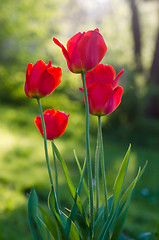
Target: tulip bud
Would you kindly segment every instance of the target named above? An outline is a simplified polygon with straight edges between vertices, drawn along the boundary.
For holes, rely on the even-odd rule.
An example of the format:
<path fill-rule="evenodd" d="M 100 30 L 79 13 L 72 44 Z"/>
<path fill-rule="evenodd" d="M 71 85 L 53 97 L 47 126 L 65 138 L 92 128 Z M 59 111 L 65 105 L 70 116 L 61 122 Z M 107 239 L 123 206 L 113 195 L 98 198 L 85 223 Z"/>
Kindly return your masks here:
<path fill-rule="evenodd" d="M 52 140 L 57 138 L 61 136 L 64 132 L 66 128 L 67 127 L 69 114 L 68 115 L 63 112 L 57 111 L 56 111 L 53 109 L 47 109 L 43 114 L 45 123 L 46 131 L 46 135 L 48 140 Z M 43 136 L 43 131 L 41 117 L 39 116 L 37 116 L 34 121 L 36 125 L 42 136 Z"/>
<path fill-rule="evenodd" d="M 28 97 L 35 98 L 40 98 L 50 94 L 50 93 L 54 91 L 61 82 L 62 71 L 61 68 L 51 66 L 51 62 L 50 60 L 48 64 L 46 64 L 41 60 L 40 60 L 34 65 L 30 63 L 29 64 L 26 73 L 25 92 Z"/>

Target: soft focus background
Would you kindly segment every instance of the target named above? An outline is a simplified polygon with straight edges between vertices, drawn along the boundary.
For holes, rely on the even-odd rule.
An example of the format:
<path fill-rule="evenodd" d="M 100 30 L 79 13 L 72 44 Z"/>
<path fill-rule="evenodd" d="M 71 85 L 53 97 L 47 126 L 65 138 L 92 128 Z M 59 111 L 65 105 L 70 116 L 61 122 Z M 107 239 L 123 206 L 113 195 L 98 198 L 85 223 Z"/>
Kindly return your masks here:
<path fill-rule="evenodd" d="M 80 31 L 86 31 L 98 27 L 108 46 L 108 51 L 102 62 L 113 65 L 117 73 L 124 67 L 125 72 L 120 81 L 124 89 L 124 93 L 120 107 L 109 116 L 103 118 L 103 132 L 105 144 L 105 158 L 107 170 L 109 196 L 111 195 L 114 180 L 129 143 L 132 143 L 132 150 L 128 174 L 127 183 L 135 176 L 139 165 L 143 166 L 147 160 L 149 161 L 146 171 L 136 189 L 123 232 L 128 236 L 136 238 L 141 232 L 155 232 L 159 221 L 159 179 L 158 175 L 159 167 L 159 1 L 147 0 L 51 0 L 40 1 L 27 0 L 0 0 L 0 134 L 0 240 L 27 240 L 32 239 L 27 220 L 27 206 L 28 194 L 33 185 L 36 189 L 41 203 L 46 203 L 49 190 L 49 181 L 45 163 L 42 139 L 34 124 L 34 119 L 38 112 L 36 101 L 25 96 L 24 91 L 25 74 L 28 63 L 36 63 L 40 58 L 46 62 L 51 59 L 54 65 L 62 67 L 63 73 L 62 83 L 54 93 L 42 100 L 43 108 L 55 108 L 70 113 L 68 128 L 64 135 L 56 142 L 66 162 L 73 180 L 77 184 L 79 180 L 78 170 L 76 166 L 72 150 L 75 149 L 82 165 L 85 156 L 84 139 L 84 109 L 83 96 L 79 89 L 81 85 L 80 76 L 70 73 L 60 49 L 52 41 L 53 36 L 58 38 L 65 44 L 70 37 Z M 66 181 L 59 165 L 59 174 L 61 205 L 69 208 L 72 202 L 67 187 Z M 95 116 L 90 116 L 90 126 L 93 168 L 96 139 L 97 120 Z"/>

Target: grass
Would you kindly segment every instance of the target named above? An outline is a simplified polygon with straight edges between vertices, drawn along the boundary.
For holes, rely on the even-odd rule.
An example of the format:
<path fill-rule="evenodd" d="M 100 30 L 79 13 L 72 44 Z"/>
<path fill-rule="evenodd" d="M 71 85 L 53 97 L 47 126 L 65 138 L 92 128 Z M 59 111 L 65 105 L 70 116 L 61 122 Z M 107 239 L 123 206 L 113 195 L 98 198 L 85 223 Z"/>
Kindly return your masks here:
<path fill-rule="evenodd" d="M 1 155 L 0 162 L 0 170 L 1 168 L 0 178 L 0 239 L 6 240 L 10 239 L 15 240 L 28 240 L 32 238 L 30 232 L 27 220 L 27 205 L 28 195 L 32 186 L 34 186 L 38 194 L 41 203 L 47 202 L 47 197 L 49 190 L 49 180 L 44 157 L 43 144 L 43 140 L 37 130 L 33 123 L 35 115 L 38 113 L 36 107 L 14 107 L 0 105 L 1 116 L 0 127 L 0 151 Z M 126 223 L 124 227 L 124 232 L 131 237 L 137 237 L 141 232 L 156 231 L 157 223 L 159 219 L 159 201 L 158 178 L 158 162 L 159 150 L 156 148 L 152 148 L 136 145 L 132 149 L 127 178 L 127 184 L 135 175 L 140 164 L 142 167 L 147 159 L 149 162 L 147 168 L 137 188 L 131 205 Z M 83 113 L 79 114 L 80 107 L 74 103 L 74 107 L 77 111 L 72 110 L 68 127 L 64 135 L 56 141 L 57 145 L 65 159 L 71 176 L 76 186 L 79 180 L 78 170 L 75 164 L 73 153 L 73 149 L 75 148 L 81 164 L 85 156 L 84 143 L 84 117 Z M 120 141 L 115 141 L 105 134 L 104 139 L 105 159 L 107 172 L 108 192 L 111 196 L 114 181 L 122 160 L 128 147 L 128 143 Z M 58 165 L 59 175 L 61 206 L 69 208 L 71 204 L 70 197 L 66 182 L 60 167 Z M 92 147 L 92 163 L 94 160 L 94 156 L 96 140 L 94 134 L 92 133 L 91 143 Z M 95 120 L 91 118 L 91 129 L 95 129 Z M 51 157 L 51 147 L 49 146 L 50 155 Z M 103 200 L 103 196 L 101 192 L 101 201 Z"/>

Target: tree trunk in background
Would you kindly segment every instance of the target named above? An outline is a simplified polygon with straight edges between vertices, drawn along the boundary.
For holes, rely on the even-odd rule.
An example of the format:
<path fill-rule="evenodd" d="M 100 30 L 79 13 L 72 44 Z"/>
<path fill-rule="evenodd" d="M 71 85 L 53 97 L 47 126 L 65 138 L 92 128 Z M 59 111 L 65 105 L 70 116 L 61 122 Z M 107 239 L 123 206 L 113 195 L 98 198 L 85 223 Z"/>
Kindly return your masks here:
<path fill-rule="evenodd" d="M 158 30 L 156 41 L 156 45 L 155 49 L 154 56 L 152 64 L 150 71 L 150 79 L 151 81 L 151 78 L 154 83 L 159 85 L 159 27 Z"/>
<path fill-rule="evenodd" d="M 148 83 L 150 87 L 149 93 L 148 104 L 146 111 L 147 116 L 155 118 L 159 118 L 159 27 L 158 30 L 156 41 L 156 45 L 155 48 L 154 57 L 152 63 L 152 67 L 151 65 L 150 71 Z"/>
<path fill-rule="evenodd" d="M 132 16 L 132 30 L 134 42 L 134 53 L 136 65 L 136 69 L 139 71 L 142 71 L 142 67 L 141 54 L 141 35 L 140 31 L 139 16 L 137 7 L 136 2 L 136 0 L 129 0 L 127 1 L 131 4 L 130 5 Z"/>

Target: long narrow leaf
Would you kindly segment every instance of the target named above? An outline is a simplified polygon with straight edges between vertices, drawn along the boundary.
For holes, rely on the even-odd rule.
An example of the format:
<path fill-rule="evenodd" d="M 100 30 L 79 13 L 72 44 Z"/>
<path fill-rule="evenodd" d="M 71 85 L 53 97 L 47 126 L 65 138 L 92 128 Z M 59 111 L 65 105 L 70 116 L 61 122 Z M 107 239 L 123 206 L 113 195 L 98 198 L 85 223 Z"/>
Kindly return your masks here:
<path fill-rule="evenodd" d="M 74 200 L 75 201 L 78 208 L 83 217 L 83 218 L 86 223 L 88 227 L 90 226 L 88 218 L 84 209 L 80 198 L 76 191 L 76 190 L 73 184 L 69 174 L 68 170 L 64 161 L 62 157 L 55 144 L 53 142 L 54 146 L 55 152 L 58 159 L 59 160 L 64 172 L 69 188 L 72 196 Z"/>
<path fill-rule="evenodd" d="M 51 188 L 51 191 L 48 199 L 49 205 L 49 206 L 51 210 L 55 215 L 57 220 L 57 222 L 63 235 L 63 239 L 72 240 L 76 239 L 78 240 L 82 239 L 81 238 L 80 234 L 76 226 L 71 220 L 71 219 L 67 217 L 69 216 L 66 216 L 61 210 L 59 215 L 58 213 L 57 213 L 55 205 L 55 202 L 53 190 Z M 64 231 L 65 227 L 67 221 L 70 221 L 70 231 L 67 233 Z M 65 239 L 64 237 L 65 234 Z"/>
<path fill-rule="evenodd" d="M 71 210 L 70 214 L 65 227 L 65 232 L 68 233 L 70 231 L 71 221 L 74 221 L 76 217 L 77 212 L 77 208 L 78 209 L 76 204 L 75 201 Z M 85 171 L 86 167 L 86 160 L 85 160 L 83 168 L 81 174 L 80 182 L 78 187 L 77 194 L 79 194 L 79 196 L 80 196 L 82 185 Z"/>
<path fill-rule="evenodd" d="M 85 160 L 81 174 L 80 182 L 78 187 L 77 194 L 80 196 L 82 185 L 84 179 L 84 175 L 86 167 L 86 160 Z M 70 214 L 70 218 L 73 222 L 75 219 L 77 210 L 77 206 L 75 202 L 74 203 Z"/>
<path fill-rule="evenodd" d="M 131 185 L 130 186 L 128 190 L 123 197 L 121 205 L 121 207 L 119 215 L 117 219 L 117 221 L 114 227 L 113 232 L 111 239 L 112 240 L 118 240 L 122 231 L 123 226 L 127 215 L 129 206 L 131 201 L 134 190 L 135 187 L 140 175 L 140 168 L 138 172 L 138 173 L 135 179 Z"/>
<path fill-rule="evenodd" d="M 127 152 L 124 158 L 119 171 L 116 179 L 115 182 L 113 190 L 113 201 L 114 203 L 109 215 L 106 221 L 98 238 L 98 240 L 102 240 L 106 239 L 106 237 L 111 226 L 111 225 L 113 222 L 118 211 L 119 203 L 123 188 L 124 182 L 125 182 L 125 178 L 127 171 L 129 161 L 131 146 L 130 144 Z"/>
<path fill-rule="evenodd" d="M 104 215 L 105 217 L 106 208 L 103 206 L 102 210 L 100 207 L 99 211 L 99 215 L 96 220 L 94 225 L 95 239 L 97 239 L 100 234 L 102 230 L 102 228 L 105 223 L 105 219 Z M 113 196 L 112 196 L 108 199 L 108 203 L 109 211 L 112 209 L 113 201 Z"/>
<path fill-rule="evenodd" d="M 36 193 L 34 189 L 32 189 L 32 190 L 29 197 L 28 204 L 28 217 L 32 234 L 34 238 L 34 240 L 54 240 L 54 238 L 47 227 L 41 219 L 39 218 L 38 213 L 38 199 Z"/>
<path fill-rule="evenodd" d="M 122 229 L 123 226 L 127 215 L 129 206 L 137 183 L 142 176 L 147 165 L 147 162 L 146 162 L 141 172 L 140 169 L 141 169 L 140 167 L 138 173 L 136 177 L 129 186 L 123 195 L 121 199 L 118 214 L 118 219 L 114 227 L 112 236 L 111 240 L 115 240 L 118 239 L 121 233 Z"/>
<path fill-rule="evenodd" d="M 50 212 L 46 211 L 46 209 L 41 206 L 38 206 L 38 208 L 39 208 L 42 215 L 42 217 L 45 223 L 52 235 L 55 239 L 60 240 L 60 236 L 59 236 L 60 234 L 57 226 L 56 219 L 52 217 L 54 216 L 48 213 Z"/>
<path fill-rule="evenodd" d="M 74 155 L 79 171 L 81 175 L 82 172 L 81 167 L 77 157 L 76 151 L 74 149 L 73 153 L 74 151 Z M 85 181 L 85 179 L 83 179 L 83 184 L 86 194 L 89 200 L 89 194 L 87 185 Z"/>
<path fill-rule="evenodd" d="M 123 187 L 125 179 L 125 178 L 127 171 L 129 160 L 130 153 L 131 147 L 131 146 L 130 144 L 127 152 L 125 156 L 119 171 L 116 179 L 115 182 L 113 190 L 114 194 L 113 193 L 114 199 L 114 208 L 116 207 L 119 202 Z"/>

